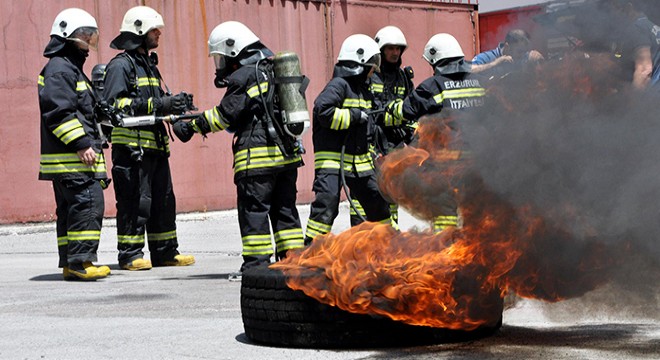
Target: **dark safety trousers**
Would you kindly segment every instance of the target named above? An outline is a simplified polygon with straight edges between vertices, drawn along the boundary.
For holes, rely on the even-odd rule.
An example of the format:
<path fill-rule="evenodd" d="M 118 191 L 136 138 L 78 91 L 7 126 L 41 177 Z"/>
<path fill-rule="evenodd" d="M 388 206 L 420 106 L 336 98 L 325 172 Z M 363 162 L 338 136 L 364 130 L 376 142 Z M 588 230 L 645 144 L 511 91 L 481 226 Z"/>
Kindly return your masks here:
<path fill-rule="evenodd" d="M 175 221 L 176 217 L 176 203 L 172 183 L 169 162 L 166 156 L 147 152 L 139 159 L 132 155 L 130 148 L 120 145 L 115 145 L 112 149 L 112 153 L 114 185 L 117 211 L 118 259 L 120 265 L 126 264 L 145 255 L 143 251 L 146 233 L 152 264 L 156 266 L 173 259 L 175 255 L 179 255 Z"/>
<path fill-rule="evenodd" d="M 313 190 L 316 196 L 311 206 L 310 216 L 305 233 L 305 245 L 310 244 L 314 237 L 331 232 L 332 225 L 339 212 L 338 208 L 340 200 L 341 180 L 339 174 L 334 174 L 317 172 L 314 179 Z M 362 204 L 368 221 L 391 224 L 390 216 L 389 205 L 379 192 L 375 175 L 366 177 L 346 177 L 346 183 L 352 196 Z"/>
<path fill-rule="evenodd" d="M 351 226 L 355 226 L 361 224 L 366 218 L 366 214 L 363 207 L 357 199 L 355 199 L 353 194 L 351 194 L 351 204 L 349 213 L 350 215 L 350 222 Z M 394 203 L 389 203 L 390 214 L 392 222 L 392 226 L 396 229 L 399 230 L 398 222 L 399 220 L 398 205 Z"/>
<path fill-rule="evenodd" d="M 60 268 L 76 263 L 97 261 L 97 253 L 100 237 L 104 212 L 104 204 L 103 191 L 99 181 L 90 177 L 82 178 L 54 179 L 53 183 L 56 205 L 56 227 Z"/>
<path fill-rule="evenodd" d="M 243 263 L 241 267 L 241 271 L 253 266 L 269 262 L 273 252 L 269 222 L 272 227 L 276 255 L 278 260 L 286 256 L 286 251 L 303 247 L 303 235 L 298 212 L 296 206 L 297 189 L 296 184 L 298 173 L 296 168 L 271 174 L 245 177 L 236 181 L 237 191 L 237 201 L 238 217 L 243 247 Z"/>

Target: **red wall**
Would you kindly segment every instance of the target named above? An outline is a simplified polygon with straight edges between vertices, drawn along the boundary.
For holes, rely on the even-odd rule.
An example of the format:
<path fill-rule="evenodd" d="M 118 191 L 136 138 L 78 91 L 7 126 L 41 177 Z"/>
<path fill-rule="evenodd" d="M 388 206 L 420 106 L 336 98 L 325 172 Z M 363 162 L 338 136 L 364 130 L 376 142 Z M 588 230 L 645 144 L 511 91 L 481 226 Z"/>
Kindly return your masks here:
<path fill-rule="evenodd" d="M 194 94 L 196 104 L 202 111 L 219 103 L 224 91 L 213 87 L 214 67 L 207 55 L 206 41 L 211 30 L 222 21 L 240 20 L 253 30 L 269 48 L 275 51 L 292 50 L 300 54 L 303 72 L 312 80 L 307 93 L 310 113 L 313 101 L 329 79 L 341 43 L 350 34 L 363 33 L 373 36 L 384 25 L 398 25 L 406 35 L 410 46 L 404 55 L 404 65 L 412 65 L 416 71 L 416 83 L 431 75 L 431 69 L 421 56 L 426 41 L 435 33 L 448 32 L 457 37 L 469 59 L 475 54 L 477 39 L 475 5 L 442 3 L 430 0 L 420 1 L 333 0 L 321 1 L 259 0 L 48 0 L 0 0 L 3 50 L 0 54 L 0 107 L 5 113 L 0 129 L 0 223 L 53 220 L 55 207 L 51 183 L 37 180 L 39 161 L 39 115 L 36 79 L 47 59 L 42 56 L 43 48 L 47 44 L 53 19 L 64 8 L 81 7 L 96 17 L 100 30 L 100 44 L 98 53 L 92 53 L 84 67 L 87 74 L 96 63 L 109 61 L 117 52 L 109 48 L 110 41 L 116 36 L 125 11 L 135 5 L 148 5 L 163 14 L 165 25 L 159 49 L 161 71 L 168 86 L 174 93 L 185 90 Z M 176 140 L 172 145 L 171 164 L 179 212 L 203 211 L 233 208 L 236 204 L 232 170 L 231 137 L 228 133 L 216 133 L 204 140 L 197 136 L 186 145 Z M 300 203 L 312 200 L 313 162 L 311 131 L 303 138 L 308 151 L 304 158 L 307 165 L 301 169 L 298 184 Z M 115 216 L 113 189 L 105 191 L 106 201 L 106 216 Z"/>
<path fill-rule="evenodd" d="M 543 41 L 537 38 L 540 28 L 538 24 L 534 22 L 533 17 L 538 14 L 542 13 L 545 9 L 543 5 L 532 5 L 534 6 L 521 7 L 492 12 L 479 14 L 479 38 L 481 51 L 485 51 L 496 48 L 499 43 L 503 41 L 508 31 L 514 28 L 519 28 L 528 31 L 531 36 L 532 46 L 537 49 L 541 49 L 544 45 Z"/>

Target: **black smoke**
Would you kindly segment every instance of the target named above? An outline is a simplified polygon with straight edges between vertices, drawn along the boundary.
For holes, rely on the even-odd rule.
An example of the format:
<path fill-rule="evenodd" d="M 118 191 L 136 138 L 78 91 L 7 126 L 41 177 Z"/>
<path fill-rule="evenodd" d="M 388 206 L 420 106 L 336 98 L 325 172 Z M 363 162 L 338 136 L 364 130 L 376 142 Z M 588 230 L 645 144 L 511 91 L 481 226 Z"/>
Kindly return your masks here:
<path fill-rule="evenodd" d="M 584 22 L 552 22 L 552 13 L 546 14 L 544 26 L 551 26 L 547 31 L 569 37 L 573 41 L 561 55 L 547 60 L 536 67 L 484 80 L 489 94 L 488 106 L 472 114 L 464 123 L 462 134 L 469 143 L 474 156 L 474 166 L 488 188 L 516 207 L 530 206 L 549 223 L 568 232 L 577 249 L 584 243 L 597 241 L 607 247 L 617 259 L 616 265 L 606 271 L 609 282 L 607 295 L 592 299 L 594 304 L 622 312 L 642 304 L 650 304 L 656 318 L 660 295 L 660 171 L 660 91 L 651 89 L 644 92 L 633 90 L 630 84 L 631 72 L 610 49 L 616 39 L 619 23 L 615 23 L 613 15 L 600 10 L 601 2 L 588 2 L 587 5 L 561 9 L 561 16 L 555 16 L 555 20 L 573 17 Z M 548 246 L 540 256 L 560 259 L 571 255 L 570 248 Z M 655 20 L 660 12 L 659 2 L 646 2 L 649 17 Z"/>

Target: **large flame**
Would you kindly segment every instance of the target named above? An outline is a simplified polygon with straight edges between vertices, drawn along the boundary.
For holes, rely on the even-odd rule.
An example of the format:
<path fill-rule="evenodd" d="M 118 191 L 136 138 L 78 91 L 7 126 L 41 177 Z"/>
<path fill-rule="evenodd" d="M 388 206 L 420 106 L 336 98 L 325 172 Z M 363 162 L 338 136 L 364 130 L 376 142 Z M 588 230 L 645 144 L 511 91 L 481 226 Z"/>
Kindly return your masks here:
<path fill-rule="evenodd" d="M 388 225 L 365 223 L 338 234 L 319 235 L 309 247 L 271 266 L 285 272 L 289 286 L 325 303 L 351 312 L 382 315 L 410 324 L 455 329 L 471 330 L 484 325 L 494 325 L 502 315 L 502 299 L 509 291 L 521 296 L 553 302 L 582 295 L 606 282 L 608 269 L 616 263 L 610 250 L 594 238 L 579 239 L 556 223 L 545 218 L 542 211 L 527 204 L 515 206 L 488 188 L 475 169 L 456 124 L 464 120 L 456 114 L 422 120 L 418 129 L 418 142 L 387 155 L 380 165 L 380 187 L 385 195 L 420 218 L 429 220 L 439 213 L 449 195 L 459 202 L 463 226 L 446 230 L 438 234 L 427 231 L 398 232 Z M 590 79 L 562 77 L 574 95 L 589 96 L 594 90 Z M 500 99 L 505 112 L 511 109 L 512 99 Z M 564 205 L 566 213 L 573 211 L 569 203 Z M 546 85 L 541 85 L 536 89 L 542 92 Z"/>

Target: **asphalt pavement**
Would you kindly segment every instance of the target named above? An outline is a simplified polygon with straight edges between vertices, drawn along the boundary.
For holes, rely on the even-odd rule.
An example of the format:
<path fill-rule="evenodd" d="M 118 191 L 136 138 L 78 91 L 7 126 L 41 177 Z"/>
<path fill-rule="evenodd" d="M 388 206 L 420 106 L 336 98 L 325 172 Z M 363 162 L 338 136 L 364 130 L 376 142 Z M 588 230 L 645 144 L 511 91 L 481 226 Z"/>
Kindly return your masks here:
<path fill-rule="evenodd" d="M 508 298 L 509 307 L 504 313 L 503 327 L 494 335 L 477 341 L 405 348 L 329 350 L 297 349 L 265 346 L 253 343 L 245 336 L 240 311 L 240 282 L 228 281 L 228 274 L 237 270 L 241 263 L 241 246 L 236 211 L 179 214 L 177 219 L 181 253 L 195 255 L 197 262 L 194 266 L 155 268 L 149 271 L 131 272 L 119 269 L 116 262 L 116 230 L 113 219 L 105 219 L 99 252 L 99 264 L 108 264 L 112 270 L 112 276 L 95 282 L 64 282 L 58 268 L 54 223 L 0 226 L 0 359 L 270 359 L 625 359 L 660 359 L 659 298 L 653 299 L 633 309 L 592 309 L 583 298 L 552 304 Z M 348 229 L 348 206 L 343 202 L 333 233 Z M 403 212 L 401 216 L 402 229 L 426 226 Z M 586 296 L 596 298 L 609 295 L 606 287 Z M 303 224 L 308 216 L 309 206 L 299 206 Z"/>

